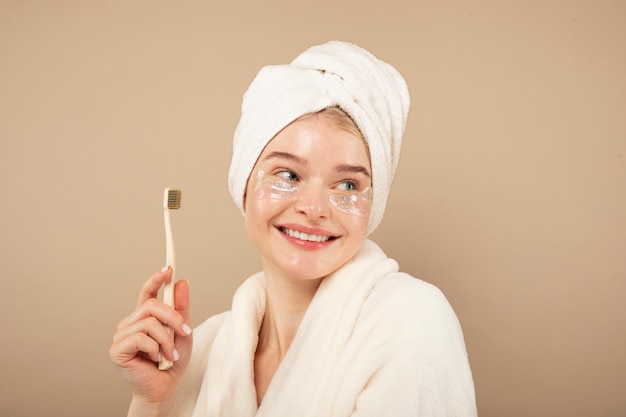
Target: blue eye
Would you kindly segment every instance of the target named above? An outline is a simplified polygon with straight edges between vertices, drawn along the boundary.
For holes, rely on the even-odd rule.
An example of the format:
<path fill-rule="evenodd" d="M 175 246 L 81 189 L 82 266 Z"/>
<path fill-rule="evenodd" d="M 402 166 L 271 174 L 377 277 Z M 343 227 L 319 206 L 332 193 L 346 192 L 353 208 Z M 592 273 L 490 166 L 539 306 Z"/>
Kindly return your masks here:
<path fill-rule="evenodd" d="M 358 189 L 358 183 L 354 181 L 347 180 L 340 183 L 338 186 L 339 189 L 345 191 L 357 191 Z"/>
<path fill-rule="evenodd" d="M 285 180 L 290 181 L 298 181 L 299 179 L 297 175 L 293 172 L 288 170 L 284 170 L 276 173 L 277 176 Z"/>

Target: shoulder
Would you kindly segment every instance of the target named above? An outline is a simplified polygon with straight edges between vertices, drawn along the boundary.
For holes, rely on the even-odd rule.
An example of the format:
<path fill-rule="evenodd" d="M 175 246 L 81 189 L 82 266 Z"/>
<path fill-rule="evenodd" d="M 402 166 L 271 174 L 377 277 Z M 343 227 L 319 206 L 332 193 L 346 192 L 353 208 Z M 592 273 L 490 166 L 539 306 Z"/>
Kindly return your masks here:
<path fill-rule="evenodd" d="M 375 319 L 385 326 L 394 326 L 397 336 L 418 341 L 420 345 L 425 343 L 446 341 L 446 343 L 463 344 L 463 336 L 461 327 L 455 312 L 442 291 L 434 285 L 406 274 L 398 272 L 386 275 L 377 282 L 368 298 L 368 309 Z"/>
<path fill-rule="evenodd" d="M 373 242 L 368 240 L 363 245 L 361 252 L 362 258 L 372 259 L 379 265 L 393 265 L 393 268 L 380 268 L 379 274 L 369 294 L 368 301 L 374 301 L 404 314 L 408 311 L 415 313 L 432 313 L 437 310 L 446 313 L 451 313 L 451 308 L 447 299 L 439 288 L 432 284 L 400 271 L 396 261 L 388 257 L 380 247 Z"/>
<path fill-rule="evenodd" d="M 450 312 L 451 307 L 447 299 L 441 290 L 433 284 L 424 281 L 402 272 L 398 272 L 389 274 L 379 279 L 372 290 L 370 297 L 383 304 L 396 306 L 400 311 L 419 313 Z"/>

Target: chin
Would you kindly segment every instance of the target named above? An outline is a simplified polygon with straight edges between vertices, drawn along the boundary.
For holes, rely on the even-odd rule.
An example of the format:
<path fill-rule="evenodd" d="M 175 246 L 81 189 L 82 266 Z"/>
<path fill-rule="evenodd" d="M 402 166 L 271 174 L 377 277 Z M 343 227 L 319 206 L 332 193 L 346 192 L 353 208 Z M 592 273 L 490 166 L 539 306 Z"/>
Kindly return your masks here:
<path fill-rule="evenodd" d="M 291 265 L 286 265 L 283 269 L 284 273 L 297 279 L 306 280 L 312 280 L 321 279 L 333 273 L 337 268 L 312 264 L 301 260 Z"/>

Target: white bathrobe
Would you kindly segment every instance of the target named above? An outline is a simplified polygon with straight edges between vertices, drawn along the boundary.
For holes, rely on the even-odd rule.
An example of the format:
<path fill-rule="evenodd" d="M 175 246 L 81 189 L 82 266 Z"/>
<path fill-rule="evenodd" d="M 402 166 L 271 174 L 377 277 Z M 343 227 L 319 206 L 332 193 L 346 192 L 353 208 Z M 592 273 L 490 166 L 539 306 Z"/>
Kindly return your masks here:
<path fill-rule="evenodd" d="M 456 316 L 443 294 L 434 286 L 399 272 L 397 263 L 386 256 L 376 244 L 367 240 L 356 257 L 322 282 L 302 320 L 291 346 L 275 373 L 261 405 L 257 407 L 254 379 L 254 356 L 265 308 L 265 280 L 262 273 L 254 275 L 243 283 L 234 296 L 232 310 L 210 318 L 195 330 L 193 354 L 173 415 L 200 417 L 341 417 L 386 416 L 471 417 L 477 415 L 473 383 L 461 329 Z"/>

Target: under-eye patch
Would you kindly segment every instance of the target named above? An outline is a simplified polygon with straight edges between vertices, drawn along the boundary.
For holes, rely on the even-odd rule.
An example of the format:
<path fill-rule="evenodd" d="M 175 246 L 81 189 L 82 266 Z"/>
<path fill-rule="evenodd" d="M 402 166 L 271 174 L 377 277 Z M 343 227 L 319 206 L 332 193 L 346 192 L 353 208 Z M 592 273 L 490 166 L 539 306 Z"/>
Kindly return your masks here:
<path fill-rule="evenodd" d="M 258 170 L 254 177 L 253 196 L 258 199 L 297 199 L 302 188 L 308 186 L 299 181 L 290 181 L 276 175 L 268 175 L 262 170 Z M 363 190 L 353 190 L 327 189 L 330 205 L 340 211 L 348 214 L 365 217 L 369 215 L 371 208 L 371 186 Z"/>

